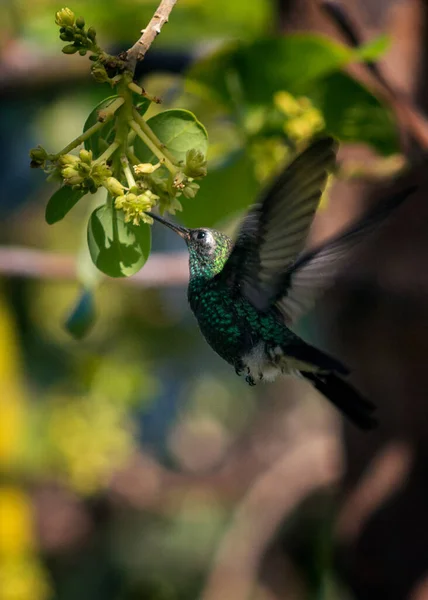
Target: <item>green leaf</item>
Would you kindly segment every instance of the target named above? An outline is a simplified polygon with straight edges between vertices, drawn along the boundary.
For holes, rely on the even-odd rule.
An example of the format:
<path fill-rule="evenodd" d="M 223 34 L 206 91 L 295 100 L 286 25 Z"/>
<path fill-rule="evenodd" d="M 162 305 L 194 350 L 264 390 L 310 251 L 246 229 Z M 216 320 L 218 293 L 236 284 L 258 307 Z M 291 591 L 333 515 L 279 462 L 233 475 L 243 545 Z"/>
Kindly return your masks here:
<path fill-rule="evenodd" d="M 391 44 L 391 38 L 387 35 L 382 35 L 354 50 L 355 55 L 357 59 L 367 61 L 373 61 L 377 60 L 383 56 L 388 50 Z"/>
<path fill-rule="evenodd" d="M 340 72 L 331 74 L 319 80 L 307 93 L 322 112 L 325 120 L 327 130 L 342 141 L 355 142 L 365 142 L 375 147 L 380 153 L 387 155 L 399 150 L 397 131 L 392 114 L 380 103 L 378 99 L 369 92 L 360 84 L 345 74 Z"/>
<path fill-rule="evenodd" d="M 53 224 L 63 219 L 64 217 L 87 192 L 80 190 L 73 189 L 69 186 L 63 186 L 52 195 L 47 204 L 45 214 L 45 219 L 48 224 Z"/>
<path fill-rule="evenodd" d="M 208 144 L 208 136 L 205 128 L 190 111 L 177 109 L 172 109 L 164 111 L 149 119 L 147 123 L 158 138 L 178 161 L 185 161 L 187 151 L 193 148 L 199 150 L 206 156 Z M 140 138 L 137 137 L 134 144 L 135 153 L 142 162 L 151 162 L 154 158 L 153 154 Z"/>
<path fill-rule="evenodd" d="M 308 96 L 324 114 L 327 130 L 343 140 L 368 142 L 384 154 L 398 150 L 395 125 L 390 113 L 372 93 L 340 70 L 349 62 L 362 59 L 371 60 L 384 48 L 385 37 L 362 48 L 352 49 L 330 41 L 320 36 L 297 34 L 278 39 L 259 40 L 250 44 L 238 46 L 234 45 L 196 63 L 187 74 L 191 82 L 196 81 L 200 85 L 209 86 L 211 90 L 235 118 L 237 123 L 242 122 L 241 114 L 248 118 L 252 110 L 264 109 L 273 113 L 272 100 L 276 91 L 285 90 L 296 96 Z"/>
<path fill-rule="evenodd" d="M 247 208 L 256 198 L 259 186 L 255 179 L 251 160 L 243 150 L 230 155 L 225 166 L 214 171 L 208 171 L 208 175 L 204 179 L 196 199 L 192 200 L 183 200 L 184 210 L 182 216 L 180 213 L 180 219 L 187 227 L 210 227 Z"/>
<path fill-rule="evenodd" d="M 149 226 L 144 224 L 136 226 L 131 223 L 125 223 L 123 212 L 115 210 L 108 206 L 104 205 L 95 209 L 90 218 L 88 226 L 88 245 L 92 260 L 99 270 L 112 277 L 126 277 L 134 274 L 141 269 L 149 256 L 151 244 L 151 231 Z"/>
<path fill-rule="evenodd" d="M 76 303 L 72 309 L 64 324 L 65 329 L 76 339 L 80 339 L 87 335 L 94 324 L 96 319 L 95 303 L 93 294 L 91 290 L 83 288 L 78 298 Z"/>
<path fill-rule="evenodd" d="M 102 154 L 110 143 L 113 141 L 114 133 L 114 120 L 109 121 L 102 129 L 94 133 L 89 139 L 85 140 L 84 144 L 85 150 L 92 151 L 94 159 Z M 84 125 L 83 133 L 98 122 L 98 112 L 105 109 L 119 97 L 115 95 L 107 98 L 100 102 L 92 111 L 89 115 Z"/>
<path fill-rule="evenodd" d="M 242 96 L 248 104 L 258 104 L 270 101 L 275 91 L 283 89 L 297 95 L 307 83 L 341 68 L 353 59 L 354 51 L 346 46 L 333 42 L 323 36 L 295 34 L 283 37 L 262 39 L 249 44 L 238 46 L 234 44 L 196 63 L 188 72 L 188 77 L 210 87 L 213 93 L 227 103 L 233 103 L 232 92 L 227 80 L 231 73 L 238 73 Z"/>

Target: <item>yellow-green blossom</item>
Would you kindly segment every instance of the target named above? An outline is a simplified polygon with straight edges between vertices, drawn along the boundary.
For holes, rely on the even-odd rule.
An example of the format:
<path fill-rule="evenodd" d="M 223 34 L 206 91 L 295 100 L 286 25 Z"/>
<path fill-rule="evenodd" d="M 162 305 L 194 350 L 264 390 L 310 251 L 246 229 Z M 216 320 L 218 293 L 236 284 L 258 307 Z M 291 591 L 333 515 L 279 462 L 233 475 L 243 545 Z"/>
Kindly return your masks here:
<path fill-rule="evenodd" d="M 141 221 L 147 224 L 153 224 L 153 219 L 145 212 L 150 210 L 156 203 L 160 196 L 158 196 L 149 190 L 145 190 L 142 194 L 137 195 L 133 193 L 122 194 L 115 199 L 115 208 L 124 212 L 125 216 L 125 222 L 131 222 L 135 225 L 139 225 Z"/>
<path fill-rule="evenodd" d="M 296 98 L 286 91 L 279 91 L 274 96 L 274 104 L 286 117 L 284 124 L 284 131 L 289 138 L 296 142 L 312 137 L 316 133 L 324 129 L 325 125 L 322 113 L 314 106 L 309 98 L 305 97 Z"/>
<path fill-rule="evenodd" d="M 137 176 L 140 175 L 151 174 L 161 166 L 161 165 L 160 161 L 158 163 L 154 165 L 150 163 L 141 163 L 133 166 L 134 170 L 134 171 Z"/>
<path fill-rule="evenodd" d="M 73 26 L 75 22 L 75 16 L 73 12 L 68 8 L 64 8 L 57 12 L 56 13 L 55 23 L 62 27 Z"/>

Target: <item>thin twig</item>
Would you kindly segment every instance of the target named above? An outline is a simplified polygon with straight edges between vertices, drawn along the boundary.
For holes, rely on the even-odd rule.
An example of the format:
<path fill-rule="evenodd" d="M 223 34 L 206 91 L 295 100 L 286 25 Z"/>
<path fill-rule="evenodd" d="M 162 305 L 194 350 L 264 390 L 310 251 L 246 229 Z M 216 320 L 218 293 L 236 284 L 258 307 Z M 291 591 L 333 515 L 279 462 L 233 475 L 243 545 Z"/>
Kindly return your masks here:
<path fill-rule="evenodd" d="M 129 69 L 132 73 L 135 71 L 136 64 L 143 59 L 146 53 L 157 36 L 160 32 L 163 25 L 167 22 L 172 9 L 174 6 L 177 0 L 161 0 L 160 4 L 151 20 L 146 28 L 142 30 L 140 39 L 126 52 L 126 58 Z"/>
<path fill-rule="evenodd" d="M 383 74 L 379 65 L 372 60 L 364 64 L 367 78 L 363 83 L 368 87 L 375 88 L 385 101 L 389 103 L 394 112 L 398 123 L 402 129 L 402 143 L 408 150 L 409 142 L 407 134 L 411 133 L 423 149 L 428 147 L 428 118 L 412 101 L 406 94 L 396 88 Z M 348 13 L 348 9 L 337 0 L 320 0 L 320 5 L 349 44 L 353 47 L 359 47 L 363 41 L 363 37 L 357 25 Z"/>

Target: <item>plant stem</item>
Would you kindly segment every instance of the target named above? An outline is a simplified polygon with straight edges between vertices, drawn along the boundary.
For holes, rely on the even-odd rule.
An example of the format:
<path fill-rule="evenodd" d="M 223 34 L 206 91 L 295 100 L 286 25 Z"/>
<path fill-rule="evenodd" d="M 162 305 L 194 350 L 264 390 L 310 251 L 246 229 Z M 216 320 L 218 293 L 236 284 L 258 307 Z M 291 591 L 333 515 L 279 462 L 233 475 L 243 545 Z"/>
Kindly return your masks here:
<path fill-rule="evenodd" d="M 127 156 L 130 161 L 135 165 L 139 164 L 140 162 L 139 160 L 133 152 L 128 148 L 127 151 Z"/>
<path fill-rule="evenodd" d="M 142 60 L 156 37 L 160 32 L 163 25 L 168 21 L 169 15 L 177 0 L 161 0 L 161 1 L 154 15 L 146 28 L 142 30 L 142 34 L 140 38 L 126 53 L 126 59 L 129 70 L 133 75 L 137 62 Z"/>
<path fill-rule="evenodd" d="M 104 125 L 112 119 L 116 111 L 124 102 L 124 98 L 117 98 L 111 105 L 102 111 L 102 120 L 100 120 L 76 138 L 60 151 L 56 154 L 49 157 L 53 162 L 61 156 L 67 153 L 75 148 L 91 137 L 95 133 L 104 127 Z"/>
<path fill-rule="evenodd" d="M 134 121 L 130 121 L 130 126 L 155 155 L 161 163 L 165 165 L 170 172 L 174 175 L 176 175 L 178 171 L 177 167 L 167 158 L 163 152 L 146 134 L 142 129 L 139 124 Z"/>
<path fill-rule="evenodd" d="M 119 108 L 124 104 L 125 100 L 123 97 L 120 96 L 113 101 L 112 101 L 110 105 L 103 109 L 98 112 L 98 120 L 104 122 L 110 119 Z"/>
<path fill-rule="evenodd" d="M 121 165 L 127 181 L 129 188 L 136 186 L 136 183 L 129 165 L 129 162 L 126 156 L 127 155 L 121 155 L 120 159 Z"/>
<path fill-rule="evenodd" d="M 162 152 L 163 154 L 172 164 L 176 165 L 176 160 L 174 156 L 169 152 L 165 146 L 159 139 L 144 119 L 138 112 L 134 107 L 133 114 L 134 118 L 144 132 L 151 140 Z"/>
<path fill-rule="evenodd" d="M 49 156 L 49 159 L 53 161 L 57 160 L 59 157 L 67 153 L 75 148 L 80 145 L 98 131 L 105 125 L 107 121 L 99 122 L 96 123 L 79 136 L 76 138 L 60 151 L 57 154 Z"/>
<path fill-rule="evenodd" d="M 146 98 L 152 102 L 158 104 L 162 102 L 160 98 L 156 96 L 154 96 L 146 92 L 146 90 L 138 85 L 134 82 L 131 82 L 128 87 L 132 91 Z"/>
<path fill-rule="evenodd" d="M 118 148 L 119 148 L 120 144 L 119 142 L 115 140 L 105 151 L 102 155 L 95 160 L 92 164 L 95 165 L 99 164 L 104 161 L 107 161 Z"/>

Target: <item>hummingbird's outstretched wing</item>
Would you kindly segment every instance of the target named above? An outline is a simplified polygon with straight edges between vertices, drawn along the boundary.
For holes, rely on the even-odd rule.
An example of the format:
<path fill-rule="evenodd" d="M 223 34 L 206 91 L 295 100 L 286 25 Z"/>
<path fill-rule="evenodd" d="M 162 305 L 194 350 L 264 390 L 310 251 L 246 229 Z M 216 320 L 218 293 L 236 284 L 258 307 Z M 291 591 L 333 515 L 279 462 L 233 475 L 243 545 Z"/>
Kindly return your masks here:
<path fill-rule="evenodd" d="M 286 271 L 278 288 L 278 294 L 274 301 L 282 314 L 287 325 L 291 325 L 303 314 L 308 311 L 325 290 L 331 285 L 335 277 L 339 273 L 353 248 L 369 233 L 378 227 L 382 221 L 410 195 L 415 191 L 416 186 L 411 186 L 380 202 L 359 221 L 346 229 L 332 239 L 311 250 L 302 252 L 296 260 Z"/>
<path fill-rule="evenodd" d="M 325 137 L 314 142 L 290 163 L 243 220 L 234 246 L 221 274 L 228 282 L 231 287 L 237 289 L 259 310 L 267 310 L 272 304 L 273 298 L 278 297 L 283 275 L 294 262 L 304 246 L 329 173 L 335 165 L 336 143 L 332 137 Z"/>

